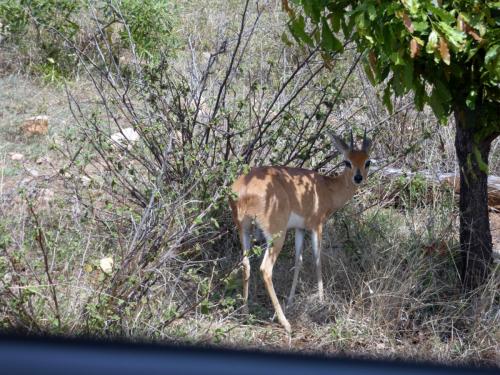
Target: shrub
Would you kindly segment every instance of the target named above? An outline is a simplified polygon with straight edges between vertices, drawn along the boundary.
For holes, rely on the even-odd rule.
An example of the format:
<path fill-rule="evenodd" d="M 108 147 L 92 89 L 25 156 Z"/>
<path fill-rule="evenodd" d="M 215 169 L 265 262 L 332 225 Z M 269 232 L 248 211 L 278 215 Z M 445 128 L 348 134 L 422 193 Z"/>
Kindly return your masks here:
<path fill-rule="evenodd" d="M 0 21 L 2 25 L 2 31 L 10 41 L 16 45 L 21 53 L 29 56 L 28 63 L 33 67 L 35 72 L 39 74 L 48 81 L 56 81 L 72 72 L 76 62 L 74 54 L 68 53 L 67 45 L 75 40 L 76 36 L 80 29 L 78 22 L 78 15 L 83 6 L 83 2 L 66 0 L 37 0 L 31 1 L 21 0 L 0 3 Z"/>
<path fill-rule="evenodd" d="M 148 0 L 143 2 L 135 0 L 112 1 L 97 5 L 87 0 L 72 1 L 68 0 L 15 0 L 0 3 L 0 30 L 7 42 L 14 46 L 24 58 L 27 68 L 50 82 L 59 81 L 76 73 L 76 69 L 79 65 L 75 50 L 79 50 L 88 58 L 92 59 L 99 51 L 99 49 L 86 49 L 94 40 L 98 42 L 100 52 L 106 54 L 109 63 L 112 57 L 117 64 L 120 60 L 120 54 L 126 51 L 135 52 L 140 59 L 151 63 L 158 60 L 162 53 L 169 53 L 176 48 L 176 39 L 173 33 L 174 14 L 168 1 L 160 0 Z M 91 28 L 94 21 L 100 25 L 99 29 Z"/>
<path fill-rule="evenodd" d="M 176 39 L 173 33 L 174 18 L 172 8 L 170 1 L 162 0 L 123 0 L 117 3 L 118 11 L 127 27 L 121 29 L 120 34 L 121 41 L 126 48 L 131 48 L 131 43 L 135 43 L 136 52 L 142 59 L 149 60 L 158 61 L 160 56 L 160 52 L 172 50 L 176 44 Z"/>

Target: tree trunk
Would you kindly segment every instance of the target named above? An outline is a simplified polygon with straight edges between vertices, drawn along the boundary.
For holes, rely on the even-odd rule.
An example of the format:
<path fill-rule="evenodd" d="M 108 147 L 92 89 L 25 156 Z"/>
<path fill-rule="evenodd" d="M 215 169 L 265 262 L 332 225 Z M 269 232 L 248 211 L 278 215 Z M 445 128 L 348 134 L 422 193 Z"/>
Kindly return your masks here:
<path fill-rule="evenodd" d="M 490 230 L 488 208 L 487 183 L 488 174 L 486 170 L 492 139 L 477 141 L 477 130 L 482 128 L 480 122 L 483 118 L 479 109 L 471 110 L 464 105 L 455 105 L 454 112 L 456 123 L 456 132 L 455 145 L 460 171 L 460 244 L 462 261 L 461 270 L 462 284 L 465 290 L 470 290 L 479 286 L 487 279 L 492 261 L 492 239 Z"/>

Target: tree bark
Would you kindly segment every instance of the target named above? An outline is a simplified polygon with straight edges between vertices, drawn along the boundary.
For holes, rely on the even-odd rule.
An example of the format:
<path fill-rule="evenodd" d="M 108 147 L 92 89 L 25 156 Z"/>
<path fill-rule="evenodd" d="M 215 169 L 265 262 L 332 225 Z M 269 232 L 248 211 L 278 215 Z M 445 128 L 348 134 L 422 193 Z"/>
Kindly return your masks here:
<path fill-rule="evenodd" d="M 477 140 L 477 130 L 482 128 L 480 122 L 484 121 L 480 109 L 471 110 L 464 105 L 455 105 L 454 110 L 456 125 L 456 132 L 455 145 L 460 171 L 460 201 L 459 205 L 460 217 L 460 245 L 462 262 L 461 269 L 462 284 L 465 290 L 470 290 L 482 285 L 488 276 L 492 261 L 492 239 L 490 230 L 488 208 L 487 182 L 488 174 L 486 170 L 492 139 Z M 480 154 L 480 159 L 476 156 Z"/>

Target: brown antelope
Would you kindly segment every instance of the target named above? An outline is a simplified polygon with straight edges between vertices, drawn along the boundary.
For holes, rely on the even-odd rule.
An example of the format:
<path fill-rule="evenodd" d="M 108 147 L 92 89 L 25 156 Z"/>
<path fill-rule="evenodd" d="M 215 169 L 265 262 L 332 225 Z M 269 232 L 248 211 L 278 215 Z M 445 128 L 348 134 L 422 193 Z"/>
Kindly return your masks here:
<path fill-rule="evenodd" d="M 283 312 L 275 292 L 272 279 L 273 267 L 282 248 L 287 230 L 291 228 L 295 229 L 295 265 L 292 285 L 287 304 L 292 304 L 302 261 L 302 249 L 305 230 L 312 231 L 312 246 L 316 271 L 319 299 L 323 302 L 323 287 L 321 269 L 321 248 L 322 228 L 328 217 L 342 207 L 355 193 L 358 187 L 367 177 L 367 172 L 370 165 L 369 155 L 371 143 L 365 132 L 361 150 L 355 149 L 351 130 L 351 141 L 349 146 L 339 137 L 331 135 L 333 143 L 343 155 L 345 166 L 343 173 L 337 176 L 325 176 L 311 170 L 285 167 L 254 167 L 246 174 L 239 177 L 231 187 L 236 199 L 230 199 L 233 218 L 238 230 L 243 252 L 243 289 L 244 311 L 248 311 L 248 292 L 250 273 L 249 253 L 252 247 L 251 236 L 256 226 L 261 230 L 267 245 L 260 268 L 267 291 L 270 297 L 279 321 L 289 334 L 291 327 Z"/>

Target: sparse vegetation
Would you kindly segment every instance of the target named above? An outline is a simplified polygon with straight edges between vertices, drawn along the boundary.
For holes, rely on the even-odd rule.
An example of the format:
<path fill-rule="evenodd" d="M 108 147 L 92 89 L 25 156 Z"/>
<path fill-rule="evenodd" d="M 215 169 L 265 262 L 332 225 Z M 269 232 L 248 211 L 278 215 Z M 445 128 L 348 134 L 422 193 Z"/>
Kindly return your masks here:
<path fill-rule="evenodd" d="M 65 88 L 26 66 L 26 61 L 44 61 L 40 50 L 27 60 L 24 46 L 33 30 L 0 41 L 0 320 L 0 329 L 26 332 L 100 336 L 215 345 L 419 359 L 498 366 L 500 349 L 499 264 L 493 264 L 487 283 L 465 294 L 461 289 L 457 207 L 452 188 L 430 182 L 421 177 L 391 179 L 378 172 L 381 167 L 392 166 L 417 171 L 457 172 L 452 127 L 440 127 L 428 108 L 417 112 L 410 96 L 395 99 L 392 114 L 383 107 L 381 92 L 369 85 L 353 46 L 346 44 L 344 55 L 333 55 L 327 64 L 317 51 L 286 43 L 290 38 L 280 3 L 200 2 L 150 2 L 152 13 L 141 13 L 133 1 L 104 3 L 112 6 L 121 26 L 116 37 L 99 36 L 110 19 L 93 16 L 100 10 L 94 2 L 81 2 L 77 10 L 78 32 L 64 44 L 57 44 L 62 59 L 71 59 L 70 74 L 61 75 Z M 276 164 L 299 166 L 334 173 L 340 161 L 324 133 L 327 128 L 341 134 L 352 128 L 356 137 L 361 137 L 365 126 L 374 138 L 374 172 L 360 194 L 330 221 L 324 235 L 323 266 L 326 300 L 320 304 L 314 292 L 313 266 L 307 244 L 295 302 L 287 314 L 294 330 L 290 342 L 279 325 L 271 321 L 273 311 L 257 271 L 251 279 L 250 316 L 241 313 L 241 251 L 227 203 L 228 187 L 235 177 L 251 165 Z M 281 301 L 290 292 L 293 242 L 289 239 L 274 270 L 274 284 Z M 47 136 L 29 136 L 17 131 L 25 117 L 49 115 L 49 131 Z M 140 27 L 134 36 L 134 17 L 146 17 L 153 25 L 163 10 L 173 17 L 151 34 Z M 491 145 L 490 173 L 500 174 L 498 144 Z M 2 36 L 14 27 L 1 10 Z M 259 263 L 260 249 L 256 248 L 250 262 Z M 23 2 L 11 2 L 17 6 L 24 12 Z"/>

